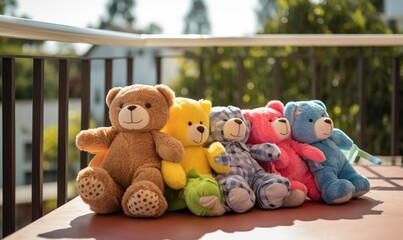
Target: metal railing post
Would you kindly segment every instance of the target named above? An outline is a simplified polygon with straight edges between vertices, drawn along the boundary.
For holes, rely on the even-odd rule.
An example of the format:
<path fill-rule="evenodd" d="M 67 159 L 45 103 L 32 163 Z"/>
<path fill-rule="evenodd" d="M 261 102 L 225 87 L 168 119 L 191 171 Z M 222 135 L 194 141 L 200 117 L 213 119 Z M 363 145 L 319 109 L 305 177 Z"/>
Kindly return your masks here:
<path fill-rule="evenodd" d="M 198 98 L 200 99 L 204 98 L 205 92 L 205 84 L 206 86 L 205 77 L 205 69 L 204 58 L 202 57 L 200 57 L 199 62 L 199 84 L 197 94 Z"/>
<path fill-rule="evenodd" d="M 83 59 L 85 60 L 82 60 L 81 84 L 82 88 L 81 95 L 81 130 L 85 130 L 89 128 L 90 116 L 90 104 L 91 94 L 90 87 L 91 65 L 91 60 L 87 59 Z M 88 153 L 84 151 L 80 151 L 80 169 L 87 167 L 88 163 Z"/>
<path fill-rule="evenodd" d="M 112 67 L 113 62 L 112 59 L 109 58 L 104 60 L 105 67 L 105 71 L 104 90 L 105 99 L 109 91 L 112 87 L 112 83 L 113 65 Z M 104 104 L 104 110 L 105 108 L 104 115 L 104 126 L 111 126 L 111 121 L 110 123 L 108 107 L 105 102 Z"/>
<path fill-rule="evenodd" d="M 317 59 L 315 53 L 315 48 L 311 48 L 311 72 L 312 76 L 311 81 L 311 98 L 314 99 L 318 98 L 318 80 L 317 63 Z"/>
<path fill-rule="evenodd" d="M 276 57 L 275 59 L 274 68 L 273 88 L 273 99 L 281 100 L 281 58 Z"/>
<path fill-rule="evenodd" d="M 244 107 L 244 103 L 243 98 L 244 94 L 245 78 L 246 78 L 245 74 L 244 57 L 238 57 L 238 64 L 239 68 L 238 70 L 239 76 L 238 83 L 238 105 L 241 109 Z"/>
<path fill-rule="evenodd" d="M 2 58 L 2 70 L 3 74 L 2 85 L 2 97 L 3 95 L 2 103 L 3 139 L 2 141 L 3 149 L 7 149 L 7 151 L 2 151 L 3 165 L 3 204 L 2 208 L 3 214 L 2 222 L 3 230 L 3 238 L 15 231 L 16 219 L 16 192 L 15 188 L 16 184 L 15 180 L 16 174 L 15 169 L 16 162 L 15 149 L 16 145 L 15 140 L 16 135 L 15 134 L 15 59 L 10 57 Z"/>
<path fill-rule="evenodd" d="M 363 57 L 359 57 L 358 61 L 359 67 L 358 69 L 359 73 L 359 126 L 359 139 L 358 141 L 360 148 L 365 149 L 366 147 L 365 131 L 366 127 L 366 97 L 367 99 L 366 88 L 367 90 L 366 84 L 367 60 Z"/>
<path fill-rule="evenodd" d="M 162 82 L 162 58 L 159 56 L 158 56 L 154 59 L 156 59 L 156 84 L 161 84 Z"/>
<path fill-rule="evenodd" d="M 132 85 L 134 83 L 133 76 L 134 71 L 133 68 L 134 70 L 133 62 L 134 64 L 134 59 L 130 57 L 128 57 L 126 62 L 127 68 L 127 85 Z"/>
<path fill-rule="evenodd" d="M 33 128 L 32 135 L 32 215 L 31 217 L 33 221 L 39 218 L 43 215 L 43 134 L 44 106 L 44 58 L 34 58 L 33 61 L 33 120 L 32 124 Z"/>
<path fill-rule="evenodd" d="M 67 173 L 68 165 L 68 125 L 68 104 L 69 94 L 68 71 L 68 59 L 59 59 L 59 84 L 58 123 L 58 149 L 57 172 L 57 206 L 59 207 L 67 202 L 67 179 L 68 171 Z"/>
<path fill-rule="evenodd" d="M 399 57 L 396 57 L 392 59 L 392 77 L 393 89 L 392 91 L 391 122 L 392 127 L 391 132 L 391 148 L 392 164 L 395 165 L 396 161 L 395 157 L 399 155 L 399 126 L 400 128 L 403 126 L 399 125 L 399 121 L 400 103 L 399 99 L 400 83 L 399 85 L 400 79 L 400 75 L 399 77 L 400 69 L 400 61 Z M 403 165 L 403 158 L 401 164 Z"/>

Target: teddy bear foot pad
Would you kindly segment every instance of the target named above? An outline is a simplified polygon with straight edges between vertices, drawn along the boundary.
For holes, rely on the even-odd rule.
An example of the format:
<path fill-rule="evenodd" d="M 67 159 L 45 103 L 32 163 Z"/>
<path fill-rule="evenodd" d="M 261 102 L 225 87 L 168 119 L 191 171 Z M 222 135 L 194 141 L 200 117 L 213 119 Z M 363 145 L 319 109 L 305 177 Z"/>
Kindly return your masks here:
<path fill-rule="evenodd" d="M 80 196 L 89 200 L 94 200 L 100 197 L 104 193 L 105 189 L 105 187 L 101 181 L 100 182 L 97 178 L 90 176 L 92 177 L 83 178 L 78 181 L 77 185 Z"/>
<path fill-rule="evenodd" d="M 159 209 L 160 200 L 157 194 L 149 190 L 140 190 L 136 192 L 128 199 L 127 205 L 128 209 L 132 215 L 137 216 L 154 216 L 158 213 Z"/>
<path fill-rule="evenodd" d="M 167 203 L 160 189 L 156 185 L 151 182 L 146 181 L 142 181 L 133 185 L 127 189 L 123 197 L 122 204 L 123 209 L 126 215 L 132 217 L 159 217 L 164 213 L 167 208 Z"/>

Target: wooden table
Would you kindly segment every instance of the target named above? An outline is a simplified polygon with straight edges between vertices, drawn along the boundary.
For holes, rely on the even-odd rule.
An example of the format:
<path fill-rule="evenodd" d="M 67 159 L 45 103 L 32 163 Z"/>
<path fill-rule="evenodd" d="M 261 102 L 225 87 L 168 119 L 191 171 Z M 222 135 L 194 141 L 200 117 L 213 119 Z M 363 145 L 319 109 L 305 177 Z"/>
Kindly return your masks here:
<path fill-rule="evenodd" d="M 301 206 L 297 208 L 285 208 L 274 210 L 263 210 L 257 209 L 241 214 L 225 214 L 224 216 L 208 218 L 195 216 L 186 211 L 171 213 L 165 213 L 162 217 L 155 219 L 142 219 L 128 218 L 122 214 L 104 215 L 93 214 L 80 198 L 76 198 L 20 230 L 8 236 L 5 240 L 20 239 L 138 239 L 144 240 L 151 239 L 241 239 L 245 240 L 268 239 L 345 239 L 381 239 L 386 240 L 403 239 L 403 168 L 398 166 L 356 165 L 356 170 L 370 178 L 371 184 L 371 191 L 363 197 L 341 205 L 329 205 L 307 201 Z"/>

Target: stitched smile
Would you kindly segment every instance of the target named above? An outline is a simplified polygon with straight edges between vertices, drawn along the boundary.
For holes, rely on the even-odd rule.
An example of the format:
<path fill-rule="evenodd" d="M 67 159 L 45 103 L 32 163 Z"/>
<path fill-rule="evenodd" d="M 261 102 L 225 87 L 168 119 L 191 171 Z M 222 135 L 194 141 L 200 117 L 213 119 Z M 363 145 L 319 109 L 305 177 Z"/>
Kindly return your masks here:
<path fill-rule="evenodd" d="M 285 131 L 286 129 L 285 133 L 279 132 L 280 135 L 286 135 L 290 132 L 288 132 L 287 124 L 285 123 L 284 122 L 285 127 Z"/>
<path fill-rule="evenodd" d="M 201 143 L 203 139 L 203 134 L 200 135 L 200 140 L 198 141 L 192 139 L 193 142 L 197 144 Z"/>
<path fill-rule="evenodd" d="M 124 123 L 129 124 L 136 124 L 142 122 L 143 120 L 142 119 L 136 122 L 133 121 L 129 122 L 124 121 Z"/>

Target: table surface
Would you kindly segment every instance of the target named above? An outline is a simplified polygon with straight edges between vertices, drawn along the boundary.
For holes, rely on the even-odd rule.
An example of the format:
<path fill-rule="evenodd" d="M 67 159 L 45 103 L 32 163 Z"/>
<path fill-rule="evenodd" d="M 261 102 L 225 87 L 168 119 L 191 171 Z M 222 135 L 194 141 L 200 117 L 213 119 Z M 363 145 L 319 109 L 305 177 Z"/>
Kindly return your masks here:
<path fill-rule="evenodd" d="M 162 217 L 154 219 L 139 219 L 127 217 L 121 213 L 109 215 L 101 215 L 93 213 L 81 199 L 77 197 L 52 212 L 5 238 L 6 240 L 19 239 L 138 239 L 146 240 L 151 239 L 254 239 L 367 239 L 403 239 L 403 168 L 398 166 L 386 166 L 364 165 L 355 165 L 358 172 L 368 177 L 371 182 L 371 191 L 362 197 L 340 205 L 329 205 L 307 201 L 302 206 L 295 208 L 283 208 L 275 210 L 265 210 L 255 209 L 242 214 L 227 214 L 219 217 L 197 217 L 187 211 L 173 212 L 167 212 Z"/>

